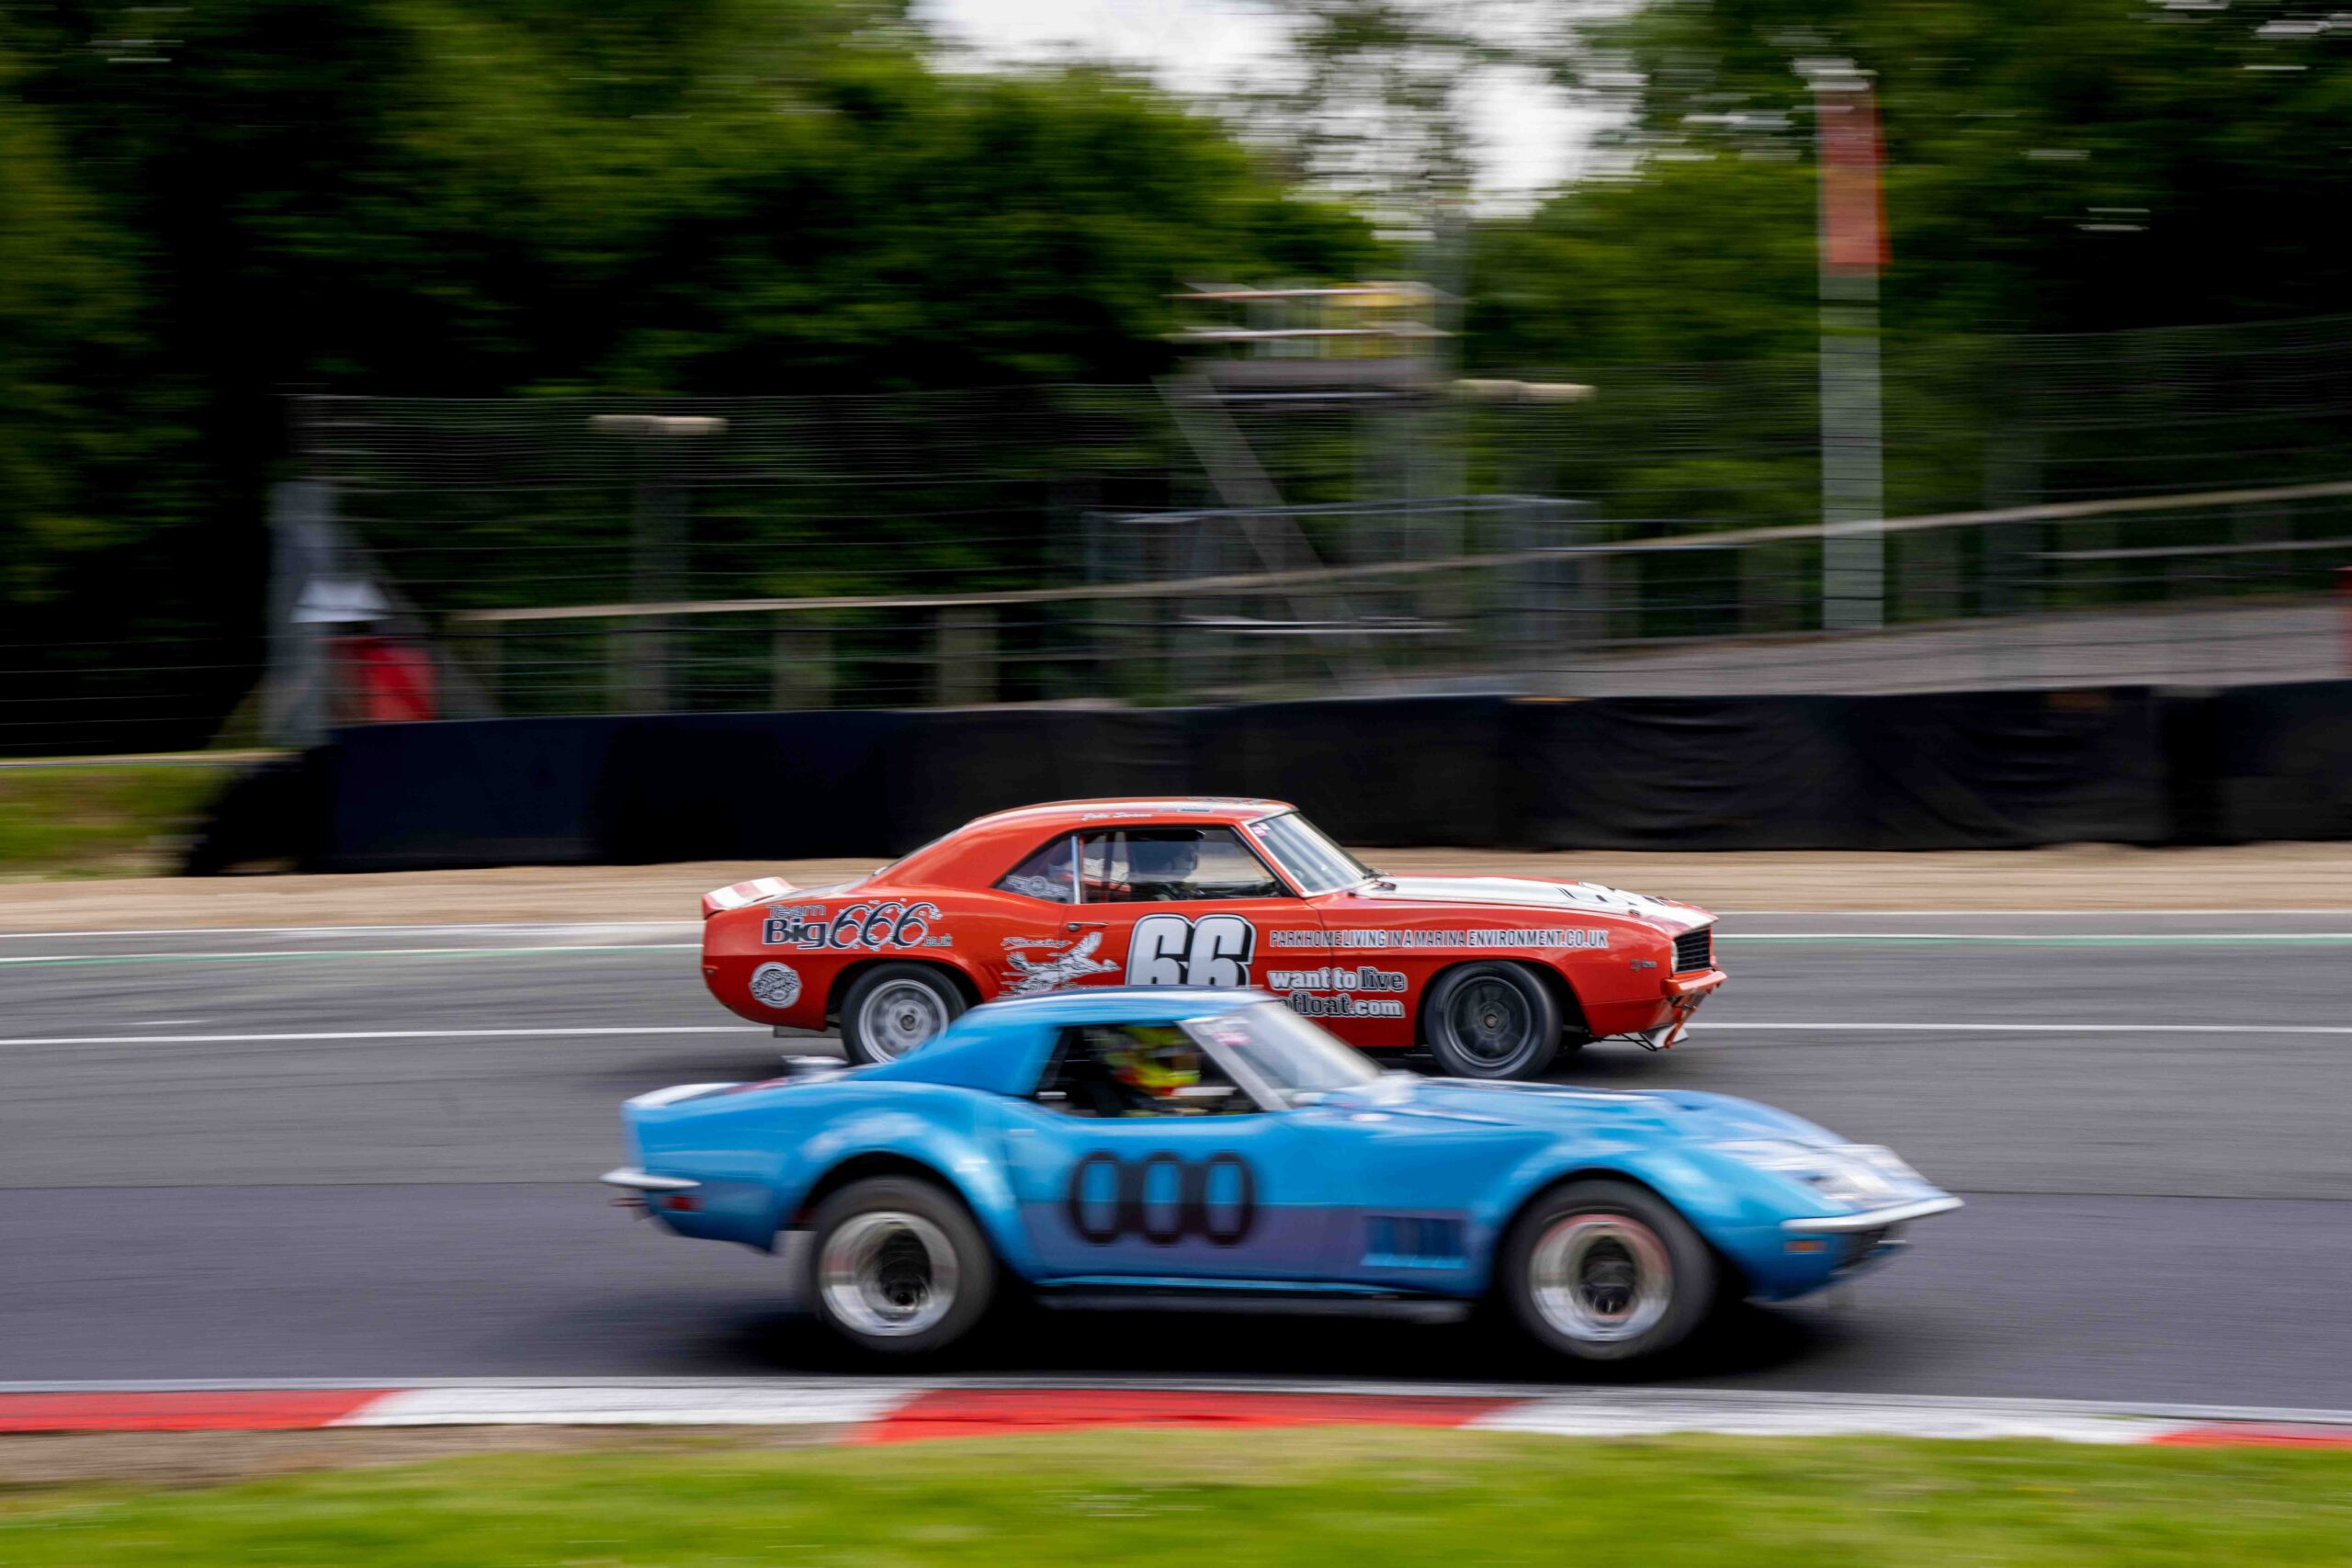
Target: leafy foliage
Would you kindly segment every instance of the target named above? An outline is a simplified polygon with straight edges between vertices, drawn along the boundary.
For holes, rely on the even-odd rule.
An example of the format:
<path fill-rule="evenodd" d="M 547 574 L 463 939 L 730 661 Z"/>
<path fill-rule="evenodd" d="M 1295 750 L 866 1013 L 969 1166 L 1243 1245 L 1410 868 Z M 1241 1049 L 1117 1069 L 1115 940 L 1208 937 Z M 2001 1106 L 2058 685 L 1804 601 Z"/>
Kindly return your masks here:
<path fill-rule="evenodd" d="M 1301 198 L 1209 119 L 1125 77 L 1080 70 L 991 76 L 934 71 L 903 11 L 883 0 L 657 0 L 615 8 L 542 0 L 487 8 L 445 0 L 232 0 L 181 10 L 64 0 L 0 9 L 0 514 L 12 542 L 0 573 L 12 636 L 56 669 L 77 641 L 120 661 L 126 638 L 166 639 L 179 663 L 219 667 L 191 688 L 185 727 L 137 735 L 141 745 L 196 741 L 249 677 L 262 579 L 264 485 L 286 462 L 286 391 L 477 397 L 587 389 L 636 393 L 824 392 L 1147 378 L 1165 363 L 1170 291 L 1190 277 L 1346 275 L 1369 249 L 1364 224 L 1336 206 Z"/>

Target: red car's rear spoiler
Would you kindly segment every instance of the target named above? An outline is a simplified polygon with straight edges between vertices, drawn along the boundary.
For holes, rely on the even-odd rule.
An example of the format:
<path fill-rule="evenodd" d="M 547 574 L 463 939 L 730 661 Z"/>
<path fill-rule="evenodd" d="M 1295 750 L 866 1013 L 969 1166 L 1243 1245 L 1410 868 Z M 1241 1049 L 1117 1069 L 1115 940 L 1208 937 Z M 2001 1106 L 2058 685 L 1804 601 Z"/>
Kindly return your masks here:
<path fill-rule="evenodd" d="M 721 911 L 772 901 L 791 895 L 795 885 L 777 877 L 761 877 L 717 889 L 706 894 L 701 900 L 702 914 L 705 920 Z"/>

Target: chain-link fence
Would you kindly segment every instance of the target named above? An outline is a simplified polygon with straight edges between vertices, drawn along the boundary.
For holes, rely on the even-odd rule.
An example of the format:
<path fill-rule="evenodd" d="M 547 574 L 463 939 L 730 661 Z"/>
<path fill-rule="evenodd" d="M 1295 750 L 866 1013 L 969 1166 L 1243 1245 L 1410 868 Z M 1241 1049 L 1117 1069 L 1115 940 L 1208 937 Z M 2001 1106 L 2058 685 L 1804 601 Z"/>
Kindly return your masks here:
<path fill-rule="evenodd" d="M 273 687 L 252 726 L 294 739 L 330 722 L 425 716 L 1035 702 L 1162 703 L 1290 694 L 1506 687 L 1578 694 L 2312 678 L 2346 671 L 2345 621 L 2327 595 L 2352 555 L 2352 318 L 2061 338 L 1889 341 L 1883 352 L 1887 509 L 1906 525 L 1885 531 L 1883 630 L 1822 632 L 1818 367 L 1814 360 L 1317 381 L 1037 387 L 835 398 L 414 400 L 316 396 L 293 400 L 302 517 L 328 529 L 281 556 L 270 634 Z M 7 750 L 130 750 L 243 650 L 109 649 L 72 677 L 11 692 Z"/>
<path fill-rule="evenodd" d="M 1246 389 L 1058 387 L 831 400 L 431 401 L 317 398 L 303 403 L 304 450 L 347 526 L 438 637 L 469 700 L 504 713 L 1075 701 L 1147 702 L 1505 685 L 1568 694 L 2285 678 L 2342 671 L 2345 632 L 2325 594 L 2352 551 L 2342 479 L 2352 478 L 2352 319 L 2093 336 L 1889 344 L 1884 360 L 1889 508 L 1913 520 L 1884 532 L 1886 630 L 1821 633 L 1817 366 L 1811 360 L 1587 371 L 1578 400 L 1510 396 L 1559 378 Z"/>

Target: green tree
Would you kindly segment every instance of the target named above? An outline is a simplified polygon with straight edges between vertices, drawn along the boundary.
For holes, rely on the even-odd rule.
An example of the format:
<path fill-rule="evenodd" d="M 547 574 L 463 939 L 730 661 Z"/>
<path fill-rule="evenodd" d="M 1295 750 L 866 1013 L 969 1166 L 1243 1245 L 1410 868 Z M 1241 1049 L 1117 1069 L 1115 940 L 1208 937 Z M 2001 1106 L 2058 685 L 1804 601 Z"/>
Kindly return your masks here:
<path fill-rule="evenodd" d="M 59 594 L 67 547 L 101 576 L 137 559 L 162 585 L 153 595 L 73 592 L 70 615 L 97 640 L 133 633 L 229 638 L 221 676 L 170 739 L 193 739 L 250 674 L 258 627 L 265 486 L 288 457 L 284 393 L 294 390 L 472 396 L 587 389 L 639 393 L 844 391 L 1147 377 L 1167 361 L 1168 293 L 1188 278 L 1346 273 L 1370 248 L 1364 224 L 1331 204 L 1304 199 L 1213 120 L 1136 82 L 1084 70 L 990 77 L 936 71 L 902 6 L 882 0 L 662 0 L 619 7 L 534 0 L 488 9 L 445 0 L 231 0 L 184 10 L 56 0 L 0 8 L 8 70 L 0 170 L 9 198 L 0 284 L 0 476 L 10 482 L 10 592 Z M 22 638 L 65 643 L 63 609 Z"/>
<path fill-rule="evenodd" d="M 2334 234 L 2342 167 L 2352 135 L 2352 32 L 2279 0 L 2222 6 L 2149 0 L 1911 0 L 1896 5 L 1781 0 L 1654 0 L 1625 20 L 1593 29 L 1588 82 L 1632 80 L 1633 130 L 1624 141 L 1643 180 L 1682 186 L 1694 198 L 1680 220 L 1736 247 L 1741 238 L 1717 220 L 1710 180 L 1664 160 L 1696 159 L 1729 182 L 1736 161 L 1809 161 L 1813 126 L 1804 62 L 1839 59 L 1870 74 L 1877 89 L 1888 154 L 1888 203 L 1894 264 L 1886 292 L 1889 330 L 1901 333 L 2076 332 L 2338 311 L 2352 266 Z"/>

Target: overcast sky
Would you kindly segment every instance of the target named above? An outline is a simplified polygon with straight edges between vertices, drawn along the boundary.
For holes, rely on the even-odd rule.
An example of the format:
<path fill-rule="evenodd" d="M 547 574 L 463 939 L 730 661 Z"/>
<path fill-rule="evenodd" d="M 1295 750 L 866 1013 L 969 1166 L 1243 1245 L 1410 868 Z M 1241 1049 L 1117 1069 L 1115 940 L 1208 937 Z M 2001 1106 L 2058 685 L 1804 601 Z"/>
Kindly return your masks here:
<path fill-rule="evenodd" d="M 1025 62 L 1075 56 L 1141 66 L 1176 91 L 1219 94 L 1279 66 L 1283 32 L 1271 13 L 1234 0 L 920 0 L 922 9 L 942 34 L 992 62 Z M 1572 175 L 1602 115 L 1570 107 L 1564 95 L 1539 81 L 1491 76 L 1479 85 L 1473 119 L 1481 142 L 1483 205 L 1510 207 Z"/>

